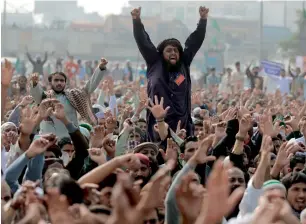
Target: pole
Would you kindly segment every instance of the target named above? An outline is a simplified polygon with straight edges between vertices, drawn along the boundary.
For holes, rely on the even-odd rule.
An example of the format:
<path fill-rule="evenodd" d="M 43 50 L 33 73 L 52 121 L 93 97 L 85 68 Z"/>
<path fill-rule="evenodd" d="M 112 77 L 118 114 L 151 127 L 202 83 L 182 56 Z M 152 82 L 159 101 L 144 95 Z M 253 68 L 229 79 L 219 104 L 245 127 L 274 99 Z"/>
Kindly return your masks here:
<path fill-rule="evenodd" d="M 259 60 L 261 61 L 263 58 L 263 45 L 262 47 L 263 43 L 263 2 L 264 4 L 263 0 L 261 0 L 260 3 L 260 22 L 259 27 L 260 25 L 259 30 Z"/>
<path fill-rule="evenodd" d="M 4 0 L 3 16 L 2 21 L 3 19 L 2 26 L 2 33 L 3 31 L 2 38 L 3 38 L 2 42 L 1 55 L 4 56 L 5 56 L 6 50 L 6 29 L 7 23 L 6 25 L 7 10 L 6 8 L 7 4 L 6 0 Z"/>
<path fill-rule="evenodd" d="M 287 28 L 287 1 L 285 0 L 284 5 L 284 27 Z"/>

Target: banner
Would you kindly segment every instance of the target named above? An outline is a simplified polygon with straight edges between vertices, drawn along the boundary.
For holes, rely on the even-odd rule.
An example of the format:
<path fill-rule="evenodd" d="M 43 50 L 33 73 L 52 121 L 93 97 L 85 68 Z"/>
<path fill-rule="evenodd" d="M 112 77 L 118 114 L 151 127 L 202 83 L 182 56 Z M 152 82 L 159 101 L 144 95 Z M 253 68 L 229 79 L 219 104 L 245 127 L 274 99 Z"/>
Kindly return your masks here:
<path fill-rule="evenodd" d="M 298 67 L 302 70 L 300 71 L 306 72 L 306 56 L 297 56 L 296 59 L 296 67 Z"/>
<path fill-rule="evenodd" d="M 261 72 L 260 72 L 262 76 L 280 76 L 281 69 L 284 69 L 284 65 L 283 64 L 270 61 L 266 60 L 262 60 L 264 61 L 261 61 Z"/>

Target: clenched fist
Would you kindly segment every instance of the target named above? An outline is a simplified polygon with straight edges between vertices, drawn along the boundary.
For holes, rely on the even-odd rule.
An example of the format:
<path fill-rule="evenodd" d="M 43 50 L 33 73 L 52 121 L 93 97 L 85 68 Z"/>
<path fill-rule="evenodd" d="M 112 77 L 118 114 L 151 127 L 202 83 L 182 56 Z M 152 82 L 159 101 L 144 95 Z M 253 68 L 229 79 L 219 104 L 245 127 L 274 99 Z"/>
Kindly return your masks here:
<path fill-rule="evenodd" d="M 39 80 L 39 74 L 37 73 L 33 73 L 30 77 L 31 82 L 32 80 L 33 87 L 34 87 L 38 84 Z"/>
<path fill-rule="evenodd" d="M 203 19 L 207 19 L 209 11 L 209 9 L 205 7 L 202 7 L 202 5 L 199 9 L 200 17 Z"/>
<path fill-rule="evenodd" d="M 101 58 L 100 62 L 99 67 L 101 70 L 106 69 L 106 64 L 107 66 L 108 62 L 105 58 Z"/>
<path fill-rule="evenodd" d="M 141 14 L 141 7 L 137 8 L 136 8 L 131 11 L 132 18 L 135 19 L 139 19 Z"/>

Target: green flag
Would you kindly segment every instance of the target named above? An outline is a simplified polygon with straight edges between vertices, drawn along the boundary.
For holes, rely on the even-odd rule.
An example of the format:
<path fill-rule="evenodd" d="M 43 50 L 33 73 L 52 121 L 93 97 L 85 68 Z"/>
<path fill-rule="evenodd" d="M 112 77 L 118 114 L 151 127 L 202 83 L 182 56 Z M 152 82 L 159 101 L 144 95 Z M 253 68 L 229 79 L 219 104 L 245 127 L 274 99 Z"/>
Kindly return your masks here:
<path fill-rule="evenodd" d="M 221 32 L 221 30 L 218 23 L 216 19 L 212 19 L 211 22 L 212 27 L 218 31 L 219 32 Z"/>
<path fill-rule="evenodd" d="M 303 13 L 305 19 L 306 17 L 306 9 L 303 9 Z"/>
<path fill-rule="evenodd" d="M 218 45 L 218 42 L 217 37 L 213 37 L 212 40 L 212 44 L 216 46 Z"/>
<path fill-rule="evenodd" d="M 18 57 L 15 64 L 15 69 L 18 74 L 21 73 L 20 65 L 21 65 L 19 57 Z"/>

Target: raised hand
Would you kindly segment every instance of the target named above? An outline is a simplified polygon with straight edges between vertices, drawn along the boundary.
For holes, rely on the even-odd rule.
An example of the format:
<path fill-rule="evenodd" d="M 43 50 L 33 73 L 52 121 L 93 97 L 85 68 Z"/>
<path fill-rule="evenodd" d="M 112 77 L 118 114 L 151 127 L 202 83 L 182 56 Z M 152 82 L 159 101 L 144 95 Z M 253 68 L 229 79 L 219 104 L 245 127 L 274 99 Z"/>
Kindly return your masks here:
<path fill-rule="evenodd" d="M 103 148 L 107 153 L 108 156 L 112 158 L 115 157 L 115 141 L 110 138 L 107 136 L 103 139 L 102 144 Z"/>
<path fill-rule="evenodd" d="M 176 161 L 178 157 L 178 153 L 176 147 L 175 149 L 175 145 L 176 143 L 171 139 L 173 138 L 168 138 L 167 141 L 167 146 L 166 153 L 163 149 L 159 149 L 160 152 L 165 162 L 166 161 L 172 160 Z"/>
<path fill-rule="evenodd" d="M 100 62 L 99 67 L 101 70 L 106 69 L 106 64 L 107 66 L 108 62 L 105 58 L 101 58 Z"/>
<path fill-rule="evenodd" d="M 228 122 L 228 121 L 232 120 L 237 119 L 237 116 L 238 112 L 237 108 L 230 108 L 226 114 L 226 117 L 225 115 L 224 121 Z"/>
<path fill-rule="evenodd" d="M 34 98 L 31 96 L 27 96 L 23 97 L 23 98 L 20 104 L 20 105 L 25 107 L 26 106 L 27 106 L 32 103 L 34 102 Z"/>
<path fill-rule="evenodd" d="M 179 119 L 177 126 L 176 132 L 177 136 L 184 140 L 186 137 L 186 130 L 185 129 L 181 129 L 181 122 Z"/>
<path fill-rule="evenodd" d="M 20 128 L 20 132 L 25 135 L 31 135 L 35 127 L 39 124 L 39 120 L 38 109 L 33 107 L 34 108 L 27 107 L 26 108 L 22 110 L 21 121 Z"/>
<path fill-rule="evenodd" d="M 195 164 L 193 165 L 202 164 L 210 161 L 214 161 L 216 158 L 213 156 L 207 156 L 208 149 L 212 146 L 213 140 L 213 136 L 210 136 L 206 138 L 200 143 L 198 148 L 194 155 L 191 157 L 190 162 L 193 163 Z"/>
<path fill-rule="evenodd" d="M 114 81 L 112 77 L 109 77 L 107 81 L 107 84 L 108 92 L 110 96 L 114 94 Z"/>
<path fill-rule="evenodd" d="M 136 8 L 131 11 L 132 18 L 135 19 L 140 19 L 141 11 L 141 7 L 137 8 Z"/>
<path fill-rule="evenodd" d="M 266 135 L 263 136 L 260 152 L 261 150 L 262 154 L 269 155 L 267 156 L 270 160 L 270 151 L 271 153 L 274 147 L 273 145 L 272 138 L 270 136 Z"/>
<path fill-rule="evenodd" d="M 147 100 L 141 100 L 139 103 L 138 108 L 137 106 L 136 113 L 134 114 L 139 115 L 140 115 L 141 112 L 146 108 L 146 104 Z"/>
<path fill-rule="evenodd" d="M 51 146 L 56 143 L 56 136 L 53 134 L 47 134 L 49 135 L 44 135 L 42 136 L 38 139 L 33 141 L 28 150 L 26 151 L 26 155 L 29 159 L 34 157 L 44 152 Z"/>
<path fill-rule="evenodd" d="M 99 165 L 101 165 L 107 162 L 106 157 L 104 153 L 104 150 L 100 148 L 91 148 L 87 150 L 89 151 L 88 152 L 91 160 L 92 160 Z"/>
<path fill-rule="evenodd" d="M 105 129 L 104 127 L 99 125 L 100 126 L 96 126 L 95 125 L 94 130 L 91 134 L 91 138 L 90 145 L 91 143 L 90 147 L 93 148 L 100 148 L 104 145 L 102 143 L 104 136 L 105 138 Z"/>
<path fill-rule="evenodd" d="M 183 217 L 189 221 L 188 223 L 194 223 L 194 222 L 199 214 L 200 213 L 201 205 L 203 198 L 205 190 L 203 186 L 201 184 L 197 183 L 194 181 L 195 177 L 197 174 L 193 172 L 191 172 L 187 174 L 187 175 L 183 177 L 181 182 L 178 186 L 176 190 L 176 198 L 178 206 L 179 209 Z"/>
<path fill-rule="evenodd" d="M 275 164 L 280 166 L 282 168 L 289 164 L 290 163 L 290 159 L 291 159 L 293 155 L 292 153 L 288 154 L 287 150 L 286 152 L 287 147 L 287 143 L 283 143 L 280 148 L 277 155 L 276 159 Z"/>
<path fill-rule="evenodd" d="M 134 154 L 125 154 L 127 155 L 118 156 L 114 158 L 117 162 L 119 165 L 120 166 L 124 167 L 129 169 L 136 168 L 136 169 L 140 167 L 141 164 L 139 158 Z"/>
<path fill-rule="evenodd" d="M 125 120 L 123 124 L 124 130 L 125 128 L 128 132 L 132 132 L 134 128 L 133 122 L 132 122 L 130 118 L 129 118 Z"/>
<path fill-rule="evenodd" d="M 54 104 L 55 105 L 59 103 L 59 101 L 55 99 L 46 99 L 42 101 L 39 107 L 39 115 L 41 120 L 43 120 L 52 115 L 52 112 L 54 108 Z"/>
<path fill-rule="evenodd" d="M 202 5 L 199 9 L 200 17 L 203 19 L 207 19 L 209 11 L 209 9 L 205 7 L 202 7 Z"/>
<path fill-rule="evenodd" d="M 151 99 L 149 99 L 149 100 L 151 107 L 149 105 L 148 108 L 152 113 L 154 117 L 158 120 L 164 119 L 165 118 L 167 113 L 170 108 L 169 106 L 164 109 L 163 105 L 164 103 L 164 99 L 162 96 L 161 98 L 160 104 L 158 98 L 155 94 L 155 104 L 153 103 Z"/>
<path fill-rule="evenodd" d="M 239 128 L 239 135 L 241 136 L 245 136 L 250 128 L 251 128 L 252 122 L 252 120 L 251 115 L 247 114 L 245 115 L 244 115 L 240 121 Z"/>
<path fill-rule="evenodd" d="M 34 88 L 38 83 L 39 81 L 39 74 L 37 73 L 32 73 L 34 74 L 31 74 L 30 79 L 32 82 Z"/>
<path fill-rule="evenodd" d="M 227 170 L 223 165 L 223 161 L 219 160 L 214 163 L 213 169 L 208 179 L 206 186 L 207 191 L 205 196 L 203 200 L 201 211 L 195 223 L 195 224 L 206 223 L 220 223 L 223 217 L 230 213 L 234 208 L 243 195 L 244 189 L 239 188 L 235 190 L 231 195 L 229 189 L 229 181 L 228 177 Z"/>
<path fill-rule="evenodd" d="M 215 137 L 219 139 L 221 139 L 226 136 L 226 122 L 221 122 L 217 124 L 215 128 Z"/>
<path fill-rule="evenodd" d="M 263 115 L 259 117 L 259 131 L 262 132 L 263 135 L 272 136 L 273 136 L 274 132 L 273 121 L 272 122 L 272 117 L 267 115 Z"/>
<path fill-rule="evenodd" d="M 53 113 L 53 117 L 54 115 L 57 119 L 62 121 L 66 119 L 66 113 L 65 115 L 64 105 L 60 103 L 56 103 L 58 104 L 55 104 L 55 109 Z"/>
<path fill-rule="evenodd" d="M 4 87 L 9 87 L 10 84 L 13 76 L 13 67 L 11 63 L 11 62 L 6 59 L 5 58 L 4 65 L 3 67 L 2 65 L 1 71 L 2 75 L 1 73 L 1 85 Z"/>

